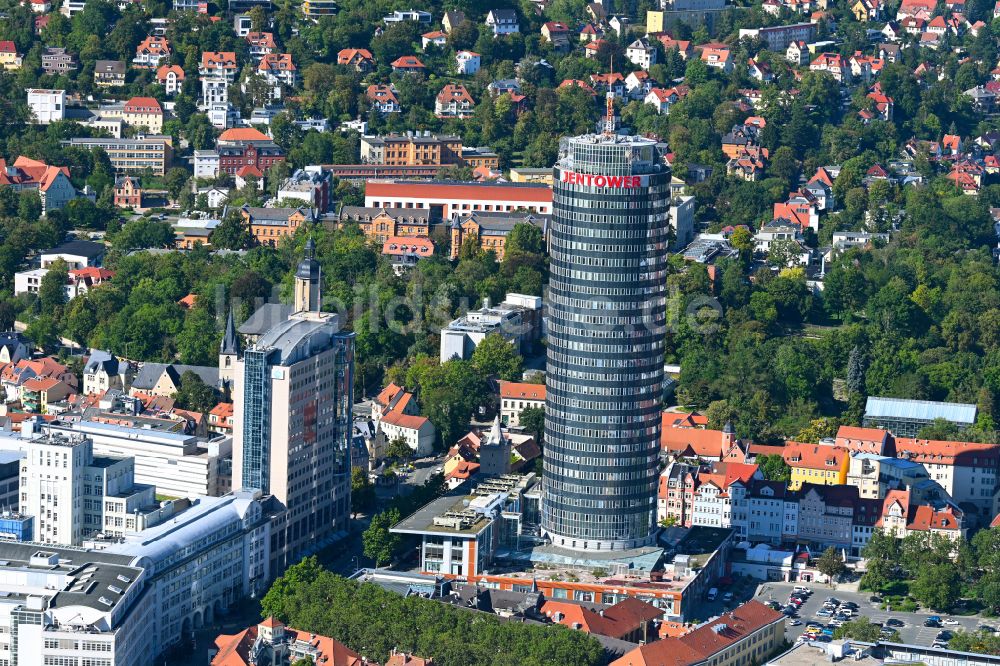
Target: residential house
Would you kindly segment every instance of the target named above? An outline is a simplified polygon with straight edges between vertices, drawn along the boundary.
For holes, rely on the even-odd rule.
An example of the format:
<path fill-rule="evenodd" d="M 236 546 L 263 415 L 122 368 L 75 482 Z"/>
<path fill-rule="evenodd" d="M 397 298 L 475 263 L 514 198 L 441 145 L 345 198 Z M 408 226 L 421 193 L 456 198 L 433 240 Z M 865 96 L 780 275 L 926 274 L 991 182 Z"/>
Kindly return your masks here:
<path fill-rule="evenodd" d="M 92 349 L 83 370 L 83 394 L 88 395 L 100 394 L 110 389 L 123 389 L 127 378 L 128 364 L 120 360 L 109 352 L 101 350 Z"/>
<path fill-rule="evenodd" d="M 66 111 L 66 90 L 48 89 L 27 89 L 27 103 L 37 124 L 50 124 L 64 119 Z"/>
<path fill-rule="evenodd" d="M 372 108 L 383 114 L 392 113 L 397 113 L 401 111 L 401 107 L 396 96 L 393 84 L 374 84 L 368 86 L 366 93 L 366 97 L 371 104 Z"/>
<path fill-rule="evenodd" d="M 446 85 L 438 94 L 435 101 L 435 115 L 440 118 L 468 118 L 474 113 L 475 102 L 464 85 L 451 83 Z"/>
<path fill-rule="evenodd" d="M 20 69 L 22 62 L 22 57 L 17 51 L 15 43 L 9 40 L 2 40 L 0 43 L 0 68 L 7 70 L 15 70 Z"/>
<path fill-rule="evenodd" d="M 517 33 L 519 32 L 519 24 L 516 12 L 512 9 L 506 8 L 500 9 L 491 9 L 488 13 L 485 22 L 486 26 L 492 31 L 494 37 Z"/>
<path fill-rule="evenodd" d="M 138 177 L 124 176 L 116 179 L 114 186 L 114 206 L 122 208 L 140 208 L 142 205 L 142 191 Z"/>
<path fill-rule="evenodd" d="M 43 162 L 20 156 L 10 165 L 0 158 L 0 185 L 6 185 L 17 191 L 36 191 L 41 201 L 43 217 L 50 211 L 60 210 L 79 195 L 70 180 L 69 167 L 51 166 Z"/>
<path fill-rule="evenodd" d="M 403 56 L 394 61 L 391 65 L 393 72 L 415 74 L 422 74 L 426 69 L 423 63 L 415 56 Z"/>
<path fill-rule="evenodd" d="M 750 58 L 747 63 L 748 69 L 748 74 L 751 78 L 763 83 L 770 83 L 773 79 L 773 75 L 770 67 L 767 63 L 758 61 L 752 58 Z"/>
<path fill-rule="evenodd" d="M 442 25 L 446 33 L 450 34 L 457 26 L 466 21 L 466 17 L 463 11 L 457 10 L 453 10 L 444 12 L 442 20 Z"/>
<path fill-rule="evenodd" d="M 249 54 L 253 59 L 258 61 L 262 58 L 275 52 L 277 48 L 273 33 L 269 32 L 250 32 L 245 36 L 249 49 Z"/>
<path fill-rule="evenodd" d="M 234 424 L 233 420 L 234 406 L 232 402 L 221 402 L 209 411 L 208 420 L 208 429 L 212 432 L 224 435 L 232 435 Z"/>
<path fill-rule="evenodd" d="M 638 39 L 629 44 L 626 50 L 626 58 L 635 65 L 648 72 L 651 65 L 656 64 L 657 60 L 657 53 L 655 48 L 650 45 L 646 39 Z"/>
<path fill-rule="evenodd" d="M 569 28 L 565 23 L 553 21 L 550 21 L 543 24 L 540 31 L 545 40 L 554 44 L 558 41 L 568 43 Z"/>
<path fill-rule="evenodd" d="M 629 74 L 624 80 L 626 93 L 629 98 L 635 100 L 644 100 L 656 84 L 645 70 L 637 70 Z"/>
<path fill-rule="evenodd" d="M 43 71 L 47 74 L 57 75 L 76 70 L 78 66 L 76 57 L 64 48 L 50 47 L 46 47 L 43 52 L 41 58 Z"/>
<path fill-rule="evenodd" d="M 684 96 L 680 94 L 679 88 L 687 88 L 682 86 L 667 89 L 655 87 L 651 89 L 644 99 L 644 103 L 652 105 L 661 114 L 668 114 L 670 107 Z"/>
<path fill-rule="evenodd" d="M 158 133 L 162 131 L 164 116 L 162 108 L 157 100 L 151 97 L 133 97 L 126 102 L 121 112 L 121 118 L 127 124 L 134 127 L 143 128 L 153 133 Z"/>
<path fill-rule="evenodd" d="M 803 233 L 808 228 L 818 233 L 819 219 L 816 204 L 796 192 L 787 202 L 774 204 L 773 209 L 772 219 L 777 220 L 784 219 L 800 228 Z"/>
<path fill-rule="evenodd" d="M 500 398 L 500 414 L 503 421 L 508 427 L 516 427 L 520 425 L 520 416 L 522 411 L 529 408 L 542 409 L 545 403 L 546 393 L 546 388 L 544 384 L 535 384 L 505 381 L 501 380 L 499 384 Z"/>
<path fill-rule="evenodd" d="M 156 71 L 156 79 L 158 84 L 164 87 L 165 93 L 169 96 L 175 95 L 180 91 L 185 78 L 185 71 L 178 65 L 160 65 Z"/>
<path fill-rule="evenodd" d="M 802 41 L 793 41 L 788 46 L 786 50 L 786 60 L 796 66 L 803 66 L 809 63 L 810 54 L 806 42 Z"/>
<path fill-rule="evenodd" d="M 408 21 L 425 24 L 429 24 L 432 19 L 432 15 L 428 12 L 420 10 L 408 9 L 410 10 L 396 10 L 390 15 L 383 17 L 383 22 L 388 25 Z"/>
<path fill-rule="evenodd" d="M 471 51 L 461 50 L 456 55 L 456 69 L 458 74 L 462 76 L 471 76 L 477 73 L 480 68 L 480 54 Z"/>
<path fill-rule="evenodd" d="M 422 48 L 425 52 L 428 47 L 432 45 L 439 48 L 444 47 L 447 43 L 447 33 L 443 31 L 437 30 L 422 34 L 421 39 Z"/>
<path fill-rule="evenodd" d="M 850 83 L 851 79 L 851 71 L 849 63 L 840 54 L 834 53 L 821 53 L 810 63 L 810 71 L 816 71 L 829 72 L 839 83 Z"/>
<path fill-rule="evenodd" d="M 232 128 L 226 130 L 218 137 L 216 150 L 213 154 L 218 164 L 218 170 L 235 176 L 244 166 L 253 166 L 263 173 L 276 163 L 285 159 L 284 151 L 268 136 L 253 128 Z M 196 154 L 196 174 L 198 171 L 198 158 Z"/>
<path fill-rule="evenodd" d="M 802 443 L 788 441 L 785 446 L 782 455 L 785 462 L 791 469 L 790 490 L 798 490 L 805 483 L 821 485 L 845 485 L 849 463 L 849 450 L 837 446 Z"/>
<path fill-rule="evenodd" d="M 375 65 L 373 55 L 366 49 L 344 49 L 338 52 L 337 65 L 352 67 L 358 72 L 365 73 L 372 71 Z"/>
<path fill-rule="evenodd" d="M 690 40 L 677 40 L 665 34 L 661 34 L 657 38 L 663 46 L 664 51 L 668 51 L 673 49 L 678 51 L 679 56 L 685 61 L 694 55 L 695 49 Z"/>
<path fill-rule="evenodd" d="M 148 36 L 136 47 L 136 55 L 132 62 L 137 67 L 150 69 L 159 67 L 171 54 L 171 50 L 169 42 L 165 37 L 155 36 Z"/>
<path fill-rule="evenodd" d="M 707 47 L 702 48 L 700 58 L 707 66 L 723 70 L 727 74 L 732 71 L 733 65 L 730 50 L 726 47 Z"/>
<path fill-rule="evenodd" d="M 216 104 L 228 104 L 228 86 L 235 81 L 238 71 L 235 52 L 226 52 L 204 51 L 202 56 L 198 72 L 202 86 L 202 104 L 205 108 Z"/>
<path fill-rule="evenodd" d="M 126 65 L 124 61 L 116 60 L 96 60 L 94 68 L 94 84 L 100 87 L 121 87 L 125 85 L 126 69 Z"/>
<path fill-rule="evenodd" d="M 388 257 L 396 275 L 403 275 L 407 269 L 414 267 L 419 260 L 425 258 L 433 256 L 435 247 L 433 241 L 429 238 L 422 238 L 397 236 L 388 238 L 382 245 L 382 255 Z"/>
<path fill-rule="evenodd" d="M 270 54 L 263 56 L 257 68 L 257 73 L 265 78 L 272 90 L 271 97 L 276 100 L 281 99 L 283 89 L 293 89 L 298 81 L 297 69 L 292 60 L 291 54 Z"/>

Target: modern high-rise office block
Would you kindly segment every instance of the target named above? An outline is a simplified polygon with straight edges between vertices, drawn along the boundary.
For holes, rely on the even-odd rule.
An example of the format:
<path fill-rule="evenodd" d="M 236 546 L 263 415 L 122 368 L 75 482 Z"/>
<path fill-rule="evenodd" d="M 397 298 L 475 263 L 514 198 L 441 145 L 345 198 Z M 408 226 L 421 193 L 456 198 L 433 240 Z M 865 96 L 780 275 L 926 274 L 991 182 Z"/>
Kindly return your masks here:
<path fill-rule="evenodd" d="M 50 433 L 27 442 L 21 465 L 20 504 L 21 512 L 34 517 L 34 541 L 50 544 L 80 545 L 83 540 L 97 535 L 120 536 L 146 528 L 148 514 L 156 512 L 155 489 L 152 485 L 134 484 L 134 459 L 93 455 L 93 442 L 83 434 Z"/>
<path fill-rule="evenodd" d="M 549 294 L 542 529 L 553 545 L 574 550 L 601 551 L 629 549 L 649 545 L 654 526 L 663 372 L 670 169 L 664 165 L 654 141 L 640 137 L 620 136 L 609 133 L 563 139 L 554 173 Z"/>
<path fill-rule="evenodd" d="M 234 489 L 256 489 L 275 498 L 285 509 L 271 531 L 271 576 L 334 540 L 338 532 L 347 530 L 350 505 L 350 447 L 352 428 L 354 333 L 341 333 L 337 315 L 320 311 L 320 266 L 313 256 L 315 247 L 310 239 L 306 257 L 296 272 L 294 313 L 270 329 L 245 350 L 235 365 L 233 471 Z"/>

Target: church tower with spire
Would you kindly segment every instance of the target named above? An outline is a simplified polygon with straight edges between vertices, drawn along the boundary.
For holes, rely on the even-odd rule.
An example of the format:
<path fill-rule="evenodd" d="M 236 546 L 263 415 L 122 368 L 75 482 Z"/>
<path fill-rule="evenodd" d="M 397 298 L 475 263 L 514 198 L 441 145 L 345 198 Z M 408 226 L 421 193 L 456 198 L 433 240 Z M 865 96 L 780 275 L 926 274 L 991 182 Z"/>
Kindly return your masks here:
<path fill-rule="evenodd" d="M 227 317 L 223 339 L 220 344 L 219 361 L 219 379 L 220 387 L 230 387 L 234 377 L 234 371 L 241 349 L 240 340 L 235 327 L 233 311 L 230 307 Z"/>
<path fill-rule="evenodd" d="M 319 263 L 315 258 L 316 243 L 310 236 L 305 247 L 305 257 L 299 264 L 295 274 L 293 312 L 319 312 L 321 305 L 320 299 L 321 293 L 321 268 Z"/>

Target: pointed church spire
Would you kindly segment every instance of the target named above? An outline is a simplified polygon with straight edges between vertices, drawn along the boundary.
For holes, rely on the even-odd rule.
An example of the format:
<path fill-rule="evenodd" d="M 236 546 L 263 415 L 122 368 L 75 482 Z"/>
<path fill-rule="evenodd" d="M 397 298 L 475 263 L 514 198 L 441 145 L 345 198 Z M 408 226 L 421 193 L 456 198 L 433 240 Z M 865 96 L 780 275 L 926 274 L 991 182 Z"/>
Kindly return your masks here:
<path fill-rule="evenodd" d="M 220 347 L 220 355 L 238 355 L 240 351 L 240 342 L 236 331 L 234 322 L 233 309 L 230 307 L 227 317 L 224 334 Z"/>
<path fill-rule="evenodd" d="M 503 442 L 503 436 L 501 428 L 500 416 L 497 414 L 486 442 L 488 444 L 497 445 Z"/>

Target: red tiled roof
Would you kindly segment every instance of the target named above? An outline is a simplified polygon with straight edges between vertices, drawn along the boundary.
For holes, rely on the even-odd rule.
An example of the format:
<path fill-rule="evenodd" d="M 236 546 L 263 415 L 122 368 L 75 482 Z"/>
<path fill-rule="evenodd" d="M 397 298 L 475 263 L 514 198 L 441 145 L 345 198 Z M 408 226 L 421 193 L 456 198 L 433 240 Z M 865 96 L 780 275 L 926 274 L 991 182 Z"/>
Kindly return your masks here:
<path fill-rule="evenodd" d="M 783 456 L 786 463 L 791 467 L 824 470 L 837 470 L 841 469 L 848 453 L 846 449 L 836 446 L 801 443 L 788 441 L 783 450 Z"/>
<path fill-rule="evenodd" d="M 170 73 L 175 74 L 176 78 L 182 82 L 185 78 L 185 71 L 178 65 L 161 65 L 156 72 L 157 81 L 165 81 Z"/>
<path fill-rule="evenodd" d="M 382 422 L 391 425 L 395 425 L 402 428 L 416 430 L 422 428 L 429 420 L 425 417 L 405 414 L 394 410 L 383 415 Z"/>
<path fill-rule="evenodd" d="M 546 386 L 543 384 L 535 384 L 504 381 L 499 381 L 500 393 L 501 398 L 542 401 L 546 400 Z"/>
<path fill-rule="evenodd" d="M 967 442 L 943 441 L 906 438 L 896 438 L 895 443 L 897 457 L 910 459 L 921 463 L 972 465 L 975 457 L 979 466 L 985 466 L 988 460 L 996 460 L 1000 453 L 1000 446 L 994 444 Z"/>
<path fill-rule="evenodd" d="M 687 666 L 705 661 L 729 647 L 766 627 L 784 619 L 782 614 L 755 600 L 751 601 L 677 638 L 667 638 L 638 647 L 612 662 L 610 666 Z"/>
<path fill-rule="evenodd" d="M 219 137 L 218 141 L 271 141 L 270 137 L 253 128 L 231 128 L 224 131 Z"/>
<path fill-rule="evenodd" d="M 134 97 L 125 102 L 124 111 L 127 113 L 157 113 L 162 114 L 162 109 L 159 103 L 155 98 L 149 97 Z"/>
<path fill-rule="evenodd" d="M 836 444 L 853 452 L 860 452 L 881 454 L 885 453 L 885 445 L 889 435 L 887 431 L 873 428 L 866 428 L 847 426 L 841 426 L 838 430 L 836 437 Z"/>
<path fill-rule="evenodd" d="M 0 53 L 12 53 L 16 54 L 16 47 L 13 41 L 5 40 L 0 41 Z"/>

